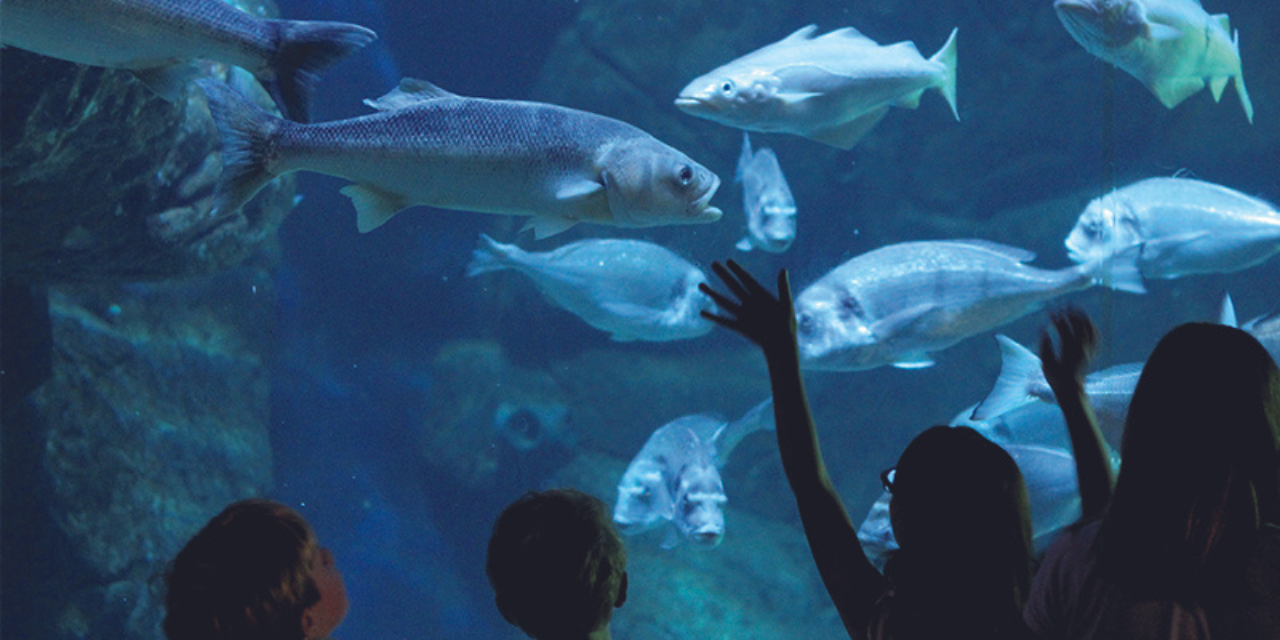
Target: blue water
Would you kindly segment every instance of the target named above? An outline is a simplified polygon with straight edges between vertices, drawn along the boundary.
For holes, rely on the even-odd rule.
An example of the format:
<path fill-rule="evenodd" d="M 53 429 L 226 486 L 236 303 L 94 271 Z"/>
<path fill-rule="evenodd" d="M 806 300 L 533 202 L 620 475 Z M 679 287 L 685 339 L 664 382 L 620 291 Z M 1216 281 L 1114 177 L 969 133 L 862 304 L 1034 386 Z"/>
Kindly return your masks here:
<path fill-rule="evenodd" d="M 525 490 L 554 481 L 555 464 L 532 462 L 503 469 L 494 485 L 478 492 L 422 462 L 415 434 L 429 411 L 430 362 L 441 345 L 460 338 L 496 336 L 513 356 L 533 366 L 611 344 L 606 337 L 533 297 L 527 323 L 508 310 L 497 323 L 462 271 L 479 234 L 500 227 L 499 241 L 530 242 L 506 222 L 482 215 L 415 208 L 371 234 L 359 235 L 340 180 L 304 173 L 298 187 L 305 198 L 280 231 L 282 244 L 271 416 L 277 497 L 299 508 L 335 552 L 353 605 L 339 638 L 521 638 L 497 615 L 483 572 L 484 547 L 492 518 L 502 506 Z M 937 95 L 926 95 L 918 111 L 894 110 L 861 147 L 844 153 L 786 136 L 752 136 L 756 145 L 776 148 L 800 205 L 798 241 L 785 255 L 741 258 L 760 276 L 788 266 L 797 290 L 850 257 L 893 242 L 967 234 L 1034 249 L 1041 267 L 1067 265 L 1061 243 L 1074 217 L 1043 223 L 1007 214 L 1051 198 L 1089 198 L 1133 180 L 1189 169 L 1199 177 L 1279 201 L 1280 78 L 1270 61 L 1280 54 L 1280 12 L 1241 0 L 1206 0 L 1212 12 L 1227 12 L 1240 31 L 1257 125 L 1247 126 L 1229 86 L 1221 105 L 1200 94 L 1175 111 L 1165 110 L 1137 81 L 1086 56 L 1056 23 L 1048 0 L 1029 3 L 832 2 L 816 0 L 783 11 L 760 46 L 813 21 L 825 30 L 853 24 L 882 43 L 912 39 L 927 56 L 959 25 L 961 123 L 956 123 Z M 432 2 L 401 0 L 281 0 L 285 17 L 350 20 L 378 30 L 379 42 L 324 74 L 312 113 L 317 121 L 364 114 L 360 100 L 385 94 L 402 75 L 424 78 L 459 94 L 556 101 L 535 88 L 558 37 L 577 23 L 582 5 L 568 0 Z M 875 497 L 875 475 L 920 428 L 945 421 L 984 395 L 999 365 L 991 336 L 979 336 L 940 354 L 933 369 L 810 376 L 829 463 L 856 519 Z M 1213 317 L 1219 295 L 1230 290 L 1244 319 L 1277 309 L 1280 260 L 1243 273 L 1154 283 L 1144 298 L 1095 291 L 1072 298 L 1093 312 L 1110 337 L 1105 364 L 1141 360 L 1163 331 L 1182 321 Z M 677 114 L 678 129 L 650 131 L 661 139 L 687 134 L 706 145 L 693 156 L 727 179 L 716 200 L 726 212 L 719 229 L 575 230 L 564 238 L 613 235 L 656 240 L 703 265 L 730 256 L 741 231 L 740 192 L 729 180 L 740 132 Z M 732 503 L 795 524 L 770 441 L 750 441 L 725 476 Z M 745 51 L 707 60 L 670 59 L 661 78 L 639 88 L 653 93 L 627 107 L 583 91 L 564 91 L 568 104 L 633 122 L 645 121 L 691 78 L 680 70 L 704 72 Z M 655 9 L 682 3 L 603 2 L 632 10 L 636 30 L 676 21 L 680 38 L 696 38 L 751 15 L 742 3 L 708 2 L 702 19 Z M 625 345 L 632 353 L 715 353 L 746 348 L 736 337 L 717 333 L 683 345 Z M 1003 148 L 972 148 L 983 131 L 1004 128 L 1020 132 Z M 1031 339 L 1044 316 L 1034 316 L 1002 329 L 1025 343 Z M 948 197 L 945 178 L 921 187 L 921 174 L 949 172 L 957 191 Z M 648 56 L 675 56 L 678 49 L 657 41 Z M 1033 74 L 1067 73 L 1057 83 L 1031 82 Z M 642 441 L 629 434 L 625 449 L 638 450 Z M 567 240 L 555 239 L 536 244 L 545 250 Z M 904 204 L 902 193 L 922 196 Z"/>

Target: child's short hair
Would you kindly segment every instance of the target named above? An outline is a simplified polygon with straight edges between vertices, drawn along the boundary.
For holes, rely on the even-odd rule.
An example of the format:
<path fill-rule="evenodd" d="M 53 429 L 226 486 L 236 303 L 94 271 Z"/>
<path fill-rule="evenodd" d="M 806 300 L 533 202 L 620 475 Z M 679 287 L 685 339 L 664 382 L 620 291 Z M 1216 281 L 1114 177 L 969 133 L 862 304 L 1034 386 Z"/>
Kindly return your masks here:
<path fill-rule="evenodd" d="M 614 610 L 625 597 L 626 550 L 611 520 L 607 505 L 597 498 L 573 489 L 554 489 L 527 493 L 507 507 L 497 519 L 489 542 L 486 571 L 496 594 L 496 602 L 503 617 L 535 638 L 577 635 L 582 636 L 607 626 Z"/>
<path fill-rule="evenodd" d="M 172 562 L 165 576 L 167 608 L 163 629 L 169 640 L 301 640 L 304 636 L 302 621 L 303 612 L 320 600 L 320 594 L 310 574 L 309 563 L 318 545 L 311 526 L 293 509 L 270 500 L 252 499 L 233 503 L 216 516 L 187 543 Z"/>

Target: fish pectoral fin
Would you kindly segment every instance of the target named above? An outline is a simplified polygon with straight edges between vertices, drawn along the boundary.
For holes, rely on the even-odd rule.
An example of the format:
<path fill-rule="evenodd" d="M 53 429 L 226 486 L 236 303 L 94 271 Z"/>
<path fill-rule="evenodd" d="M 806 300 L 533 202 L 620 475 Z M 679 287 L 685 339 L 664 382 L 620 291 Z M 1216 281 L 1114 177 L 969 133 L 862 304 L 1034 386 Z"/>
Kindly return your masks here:
<path fill-rule="evenodd" d="M 744 237 L 739 241 L 735 244 L 735 248 L 740 251 L 747 252 L 751 251 L 754 247 L 749 237 Z"/>
<path fill-rule="evenodd" d="M 141 82 L 158 95 L 167 101 L 176 102 L 184 95 L 187 85 L 201 75 L 200 69 L 196 65 L 188 63 L 179 64 L 153 68 L 132 70 L 132 74 Z"/>
<path fill-rule="evenodd" d="M 1153 92 L 1167 108 L 1173 108 L 1191 96 L 1203 89 L 1206 84 L 1202 78 L 1195 77 L 1191 78 L 1186 77 L 1155 79 L 1148 85 Z"/>
<path fill-rule="evenodd" d="M 793 106 L 812 98 L 821 96 L 821 93 L 807 92 L 782 92 L 777 95 L 780 101 L 787 106 Z"/>
<path fill-rule="evenodd" d="M 555 194 L 556 200 L 565 201 L 575 200 L 588 197 L 603 192 L 605 187 L 602 183 L 582 178 L 573 178 L 562 181 L 557 187 Z"/>
<path fill-rule="evenodd" d="M 1218 77 L 1213 77 L 1209 79 L 1209 85 L 1214 101 L 1219 102 L 1227 83 L 1231 77 L 1229 76 L 1220 76 Z"/>
<path fill-rule="evenodd" d="M 1186 249 L 1189 245 L 1210 235 L 1208 231 L 1196 231 L 1149 240 L 1140 245 L 1140 260 L 1144 262 L 1158 262 L 1168 259 L 1170 255 Z"/>
<path fill-rule="evenodd" d="M 907 354 L 902 358 L 892 363 L 894 367 L 906 370 L 927 368 L 936 365 L 935 361 L 928 357 L 925 353 L 921 353 Z"/>
<path fill-rule="evenodd" d="M 889 107 L 885 106 L 854 119 L 836 126 L 807 132 L 804 137 L 838 148 L 848 150 L 853 148 L 884 116 L 888 111 Z"/>
<path fill-rule="evenodd" d="M 521 228 L 521 232 L 530 229 L 534 231 L 536 239 L 541 239 L 558 234 L 574 226 L 578 221 L 569 218 L 554 216 L 534 216 Z"/>
<path fill-rule="evenodd" d="M 353 184 L 342 188 L 340 192 L 350 198 L 357 211 L 357 227 L 360 233 L 366 233 L 381 226 L 397 213 L 410 205 L 404 197 L 363 184 Z"/>
<path fill-rule="evenodd" d="M 1183 33 L 1180 29 L 1169 25 L 1153 22 L 1148 22 L 1148 32 L 1151 39 L 1157 41 L 1173 41 L 1181 38 Z"/>
<path fill-rule="evenodd" d="M 407 77 L 402 79 L 398 86 L 386 94 L 376 99 L 364 99 L 364 104 L 378 110 L 393 110 L 407 107 L 438 99 L 456 97 L 457 95 L 447 91 L 427 81 Z"/>
<path fill-rule="evenodd" d="M 926 315 L 938 309 L 938 305 L 934 303 L 923 303 L 912 307 L 900 310 L 881 319 L 871 324 L 868 328 L 878 341 L 882 340 L 908 329 Z"/>
<path fill-rule="evenodd" d="M 663 550 L 668 550 L 676 548 L 680 543 L 680 537 L 674 525 L 667 528 L 660 546 Z"/>
<path fill-rule="evenodd" d="M 601 307 L 610 313 L 617 316 L 636 319 L 646 318 L 653 318 L 656 314 L 654 309 L 637 304 L 624 302 L 602 302 Z"/>

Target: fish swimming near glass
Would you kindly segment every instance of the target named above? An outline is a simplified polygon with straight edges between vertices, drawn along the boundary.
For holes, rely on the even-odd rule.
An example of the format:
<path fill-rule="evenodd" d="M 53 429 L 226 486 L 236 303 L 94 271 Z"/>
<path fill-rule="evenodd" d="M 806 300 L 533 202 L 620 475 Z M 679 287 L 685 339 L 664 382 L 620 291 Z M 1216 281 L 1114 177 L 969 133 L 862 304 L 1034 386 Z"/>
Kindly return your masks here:
<path fill-rule="evenodd" d="M 1145 278 L 1175 278 L 1187 275 L 1234 272 L 1260 264 L 1280 252 L 1280 212 L 1271 204 L 1220 185 L 1194 179 L 1173 177 L 1142 180 L 1095 199 L 1085 209 L 1065 241 L 1071 259 L 1078 262 L 1095 260 L 1135 246 L 1142 246 L 1137 265 Z"/>
<path fill-rule="evenodd" d="M 909 369 L 933 365 L 928 353 L 942 350 L 968 337 L 985 332 L 1029 314 L 1054 298 L 1100 284 L 1134 293 L 1145 292 L 1135 262 L 1139 248 L 1080 265 L 1056 270 L 1040 269 L 1023 264 L 1035 258 L 1030 251 L 980 240 L 946 240 L 897 243 L 852 258 L 805 289 L 795 300 L 801 366 L 815 370 L 852 371 L 891 365 Z"/>
<path fill-rule="evenodd" d="M 748 134 L 744 131 L 742 148 L 734 180 L 743 184 L 743 200 L 748 230 L 748 234 L 735 245 L 738 250 L 747 251 L 756 248 L 773 253 L 782 253 L 790 247 L 795 237 L 797 206 L 773 149 L 752 150 Z"/>
<path fill-rule="evenodd" d="M 724 65 L 690 82 L 675 101 L 677 107 L 689 114 L 750 131 L 791 133 L 842 149 L 851 149 L 875 126 L 891 107 L 917 108 L 923 92 L 935 88 L 944 96 L 956 117 L 956 49 L 954 28 L 944 46 L 929 59 L 923 58 L 911 41 L 882 46 L 849 26 L 814 38 L 817 27 L 811 24 L 782 39 Z"/>
<path fill-rule="evenodd" d="M 128 70 L 162 97 L 173 101 L 182 95 L 187 83 L 202 74 L 192 61 L 211 60 L 232 64 L 250 71 L 263 85 L 287 118 L 307 122 L 309 99 L 320 70 L 377 39 L 374 31 L 348 23 L 263 19 L 245 12 L 221 0 L 3 0 L 0 4 L 0 43 L 79 64 Z"/>
<path fill-rule="evenodd" d="M 483 234 L 467 268 L 467 275 L 472 276 L 510 268 L 530 278 L 547 299 L 619 341 L 665 341 L 698 337 L 709 332 L 713 325 L 699 314 L 713 306 L 709 298 L 698 289 L 698 285 L 707 282 L 706 275 L 694 265 L 661 246 L 645 241 L 617 239 L 589 239 L 576 242 L 542 253 L 527 252 L 513 245 L 499 243 Z"/>
<path fill-rule="evenodd" d="M 199 84 L 209 96 L 209 106 L 222 137 L 223 170 L 214 198 L 215 216 L 235 211 L 276 175 L 303 170 L 346 178 L 354 182 L 341 190 L 356 206 L 358 230 L 373 231 L 406 207 L 422 205 L 465 211 L 527 216 L 539 239 L 565 230 L 581 221 L 627 228 L 710 222 L 720 219 L 721 211 L 708 203 L 721 183 L 716 175 L 682 153 L 629 124 L 603 116 L 544 103 L 457 96 L 422 80 L 404 79 L 397 89 L 376 100 L 366 100 L 378 113 L 334 122 L 304 125 L 277 119 L 219 83 L 203 79 Z"/>
<path fill-rule="evenodd" d="M 1029 349 L 1004 335 L 997 335 L 1002 360 L 1001 369 L 990 393 L 972 412 L 972 419 L 983 421 L 1001 416 L 1029 403 L 1039 401 L 1056 405 L 1057 399 L 1044 376 L 1040 358 Z M 1085 379 L 1085 392 L 1095 413 L 1100 431 L 1111 447 L 1119 447 L 1127 410 L 1144 364 L 1140 362 L 1117 365 L 1088 374 Z"/>
<path fill-rule="evenodd" d="M 727 500 L 719 472 L 738 443 L 750 433 L 774 428 L 772 398 L 759 404 L 739 419 L 730 423 L 705 415 L 684 416 L 658 428 L 633 459 L 619 482 L 613 520 L 623 534 L 633 535 L 654 529 L 667 523 L 671 525 L 662 544 L 663 548 L 674 548 L 682 538 L 701 548 L 710 548 L 720 544 L 725 534 L 723 507 Z"/>
<path fill-rule="evenodd" d="M 1208 85 L 1215 101 L 1219 100 L 1228 80 L 1233 80 L 1236 91 L 1249 122 L 1253 122 L 1253 108 L 1243 80 L 1238 33 L 1230 28 L 1228 15 L 1209 15 L 1198 0 L 1055 0 L 1054 7 L 1065 29 L 1089 53 L 1120 68 L 1146 85 L 1166 107 L 1172 109 Z"/>

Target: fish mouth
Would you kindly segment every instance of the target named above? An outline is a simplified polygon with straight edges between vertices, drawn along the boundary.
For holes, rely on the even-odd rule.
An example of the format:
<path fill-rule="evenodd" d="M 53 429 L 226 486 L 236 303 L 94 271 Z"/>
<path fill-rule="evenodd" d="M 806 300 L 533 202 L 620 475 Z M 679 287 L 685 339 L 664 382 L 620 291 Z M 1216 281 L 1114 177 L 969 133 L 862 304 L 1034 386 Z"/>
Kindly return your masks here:
<path fill-rule="evenodd" d="M 697 97 L 681 95 L 674 100 L 674 103 L 677 108 L 688 113 L 702 112 L 714 110 L 713 103 Z"/>
<path fill-rule="evenodd" d="M 717 191 L 720 184 L 719 177 L 711 173 L 713 180 L 709 181 L 708 186 L 705 191 L 691 202 L 688 207 L 688 211 L 695 217 L 702 219 L 707 222 L 713 222 L 719 220 L 723 214 L 722 210 L 717 207 L 710 205 L 710 201 Z"/>
<path fill-rule="evenodd" d="M 716 530 L 701 530 L 690 534 L 690 542 L 702 548 L 714 548 L 723 540 L 723 532 Z"/>

